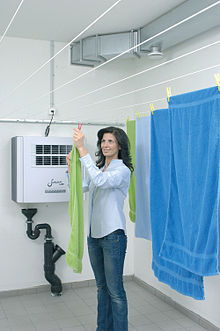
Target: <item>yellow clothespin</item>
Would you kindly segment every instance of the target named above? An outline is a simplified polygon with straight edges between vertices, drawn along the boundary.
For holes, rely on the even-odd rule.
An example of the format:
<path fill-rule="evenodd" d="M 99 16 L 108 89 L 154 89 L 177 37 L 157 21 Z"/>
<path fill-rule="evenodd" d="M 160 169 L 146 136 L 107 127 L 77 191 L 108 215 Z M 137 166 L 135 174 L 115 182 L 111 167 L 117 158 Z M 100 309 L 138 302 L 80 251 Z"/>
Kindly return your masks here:
<path fill-rule="evenodd" d="M 140 112 L 136 112 L 137 118 L 140 119 Z"/>
<path fill-rule="evenodd" d="M 152 114 L 153 116 L 154 109 L 155 111 L 153 104 L 151 102 L 150 107 Z"/>
<path fill-rule="evenodd" d="M 130 119 L 128 115 L 126 122 L 127 124 Z"/>
<path fill-rule="evenodd" d="M 218 73 L 216 74 L 215 75 L 216 82 L 217 84 L 219 92 L 220 90 L 220 74 Z"/>
<path fill-rule="evenodd" d="M 166 91 L 167 89 L 167 94 L 168 102 L 170 102 L 170 97 L 172 96 L 171 92 L 171 88 L 168 88 L 167 86 Z"/>
<path fill-rule="evenodd" d="M 143 113 L 143 117 L 147 117 L 147 113 Z"/>

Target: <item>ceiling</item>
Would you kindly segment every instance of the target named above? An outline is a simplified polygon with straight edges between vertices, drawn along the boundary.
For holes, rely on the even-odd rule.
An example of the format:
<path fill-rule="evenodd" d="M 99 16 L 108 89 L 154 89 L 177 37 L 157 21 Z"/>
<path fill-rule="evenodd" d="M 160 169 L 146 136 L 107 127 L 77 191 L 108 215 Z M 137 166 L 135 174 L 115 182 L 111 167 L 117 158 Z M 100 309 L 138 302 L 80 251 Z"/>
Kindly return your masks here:
<path fill-rule="evenodd" d="M 107 9 L 117 1 L 115 0 L 24 0 L 22 5 L 12 24 L 7 32 L 6 36 L 35 39 L 48 40 L 53 40 L 63 42 L 69 42 Z M 184 2 L 184 0 L 121 0 L 114 8 L 103 17 L 81 37 L 84 37 L 91 35 L 126 31 L 144 26 Z M 3 35 L 21 0 L 0 0 L 0 35 Z"/>

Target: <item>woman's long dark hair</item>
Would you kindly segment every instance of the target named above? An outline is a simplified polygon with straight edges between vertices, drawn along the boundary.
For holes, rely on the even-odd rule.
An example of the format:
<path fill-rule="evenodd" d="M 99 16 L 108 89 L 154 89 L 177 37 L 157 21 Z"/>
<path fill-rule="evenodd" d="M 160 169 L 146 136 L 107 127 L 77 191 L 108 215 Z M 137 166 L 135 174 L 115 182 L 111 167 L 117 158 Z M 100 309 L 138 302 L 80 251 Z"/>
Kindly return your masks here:
<path fill-rule="evenodd" d="M 96 164 L 98 168 L 102 168 L 105 164 L 105 157 L 102 152 L 101 147 L 101 143 L 103 136 L 105 133 L 109 133 L 113 134 L 117 141 L 121 149 L 119 150 L 118 157 L 120 159 L 122 159 L 123 163 L 132 171 L 134 170 L 131 159 L 130 152 L 130 145 L 129 140 L 126 133 L 121 129 L 116 127 L 107 127 L 100 130 L 99 130 L 97 134 L 98 138 L 97 144 L 98 150 L 95 155 L 98 157 Z"/>

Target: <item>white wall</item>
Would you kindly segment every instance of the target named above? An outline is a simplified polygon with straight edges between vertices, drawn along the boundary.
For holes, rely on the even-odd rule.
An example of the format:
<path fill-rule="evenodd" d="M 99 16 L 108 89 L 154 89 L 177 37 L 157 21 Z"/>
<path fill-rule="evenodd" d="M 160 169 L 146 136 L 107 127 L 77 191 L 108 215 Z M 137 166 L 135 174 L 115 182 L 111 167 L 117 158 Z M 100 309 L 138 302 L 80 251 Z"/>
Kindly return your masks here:
<path fill-rule="evenodd" d="M 26 234 L 26 220 L 21 212 L 22 208 L 38 207 L 38 212 L 34 218 L 34 224 L 45 222 L 51 224 L 54 241 L 66 251 L 70 232 L 70 223 L 68 215 L 68 203 L 62 203 L 19 205 L 11 201 L 10 196 L 10 140 L 12 136 L 21 135 L 44 135 L 45 125 L 33 124 L 22 124 L 0 123 L 0 153 L 1 157 L 0 188 L 0 210 L 1 214 L 0 231 L 1 273 L 0 291 L 20 289 L 46 284 L 43 268 L 43 255 L 44 229 L 39 239 L 31 241 Z M 5 98 L 19 83 L 50 58 L 50 42 L 12 38 L 6 38 L 1 46 L 0 59 L 0 85 L 1 113 L 0 118 L 23 118 L 48 119 L 49 95 L 35 103 L 33 101 L 44 93 L 49 91 L 50 78 L 49 73 L 49 66 L 46 67 L 13 93 L 10 97 Z M 108 81 L 114 81 L 129 71 L 129 60 L 113 67 L 93 73 L 89 79 L 82 79 L 76 83 L 69 86 L 55 95 L 55 102 L 59 103 L 90 90 L 103 85 Z M 119 120 L 118 116 L 109 112 L 104 115 L 102 111 L 91 108 L 79 111 L 76 106 L 67 104 L 57 107 L 57 114 L 56 118 L 64 120 L 69 119 L 84 122 L 89 120 L 111 122 Z M 65 264 L 65 257 L 62 256 L 56 264 L 56 273 L 61 279 L 63 283 L 93 279 L 93 274 L 89 263 L 85 234 L 85 251 L 83 261 L 83 274 L 76 274 Z M 55 59 L 55 87 L 90 69 L 69 65 L 69 49 L 67 49 Z M 130 275 L 134 273 L 133 264 L 133 224 L 128 220 L 128 229 L 129 243 L 125 266 L 125 274 Z M 96 134 L 100 127 L 90 126 L 83 126 L 89 151 L 93 158 L 96 148 Z M 70 125 L 52 125 L 50 136 L 72 136 L 74 127 Z M 85 202 L 85 222 L 87 221 L 88 207 L 88 196 Z M 56 51 L 63 47 L 63 44 L 55 44 Z M 108 96 L 107 92 L 102 92 L 103 97 Z M 92 102 L 92 98 L 87 98 L 86 102 Z M 127 200 L 125 208 L 127 210 Z M 114 92 L 113 88 L 110 92 Z"/>
<path fill-rule="evenodd" d="M 205 301 L 197 301 L 191 298 L 182 295 L 173 290 L 168 286 L 158 281 L 154 275 L 151 268 L 152 255 L 151 242 L 141 239 L 135 238 L 135 246 L 134 265 L 135 275 L 147 283 L 158 289 L 170 297 L 175 301 L 205 318 L 220 328 L 219 306 L 220 276 L 210 277 L 205 277 L 204 281 L 205 285 Z M 220 44 L 206 50 L 180 60 L 150 72 L 139 80 L 140 86 L 145 86 L 188 73 L 218 64 L 220 64 L 219 58 Z M 172 95 L 183 93 L 209 87 L 216 85 L 214 73 L 220 72 L 220 65 L 218 68 L 211 70 L 182 79 L 177 80 L 148 90 L 137 97 L 137 101 L 152 100 L 166 97 L 166 87 L 171 87 Z M 200 36 L 166 52 L 164 60 L 168 60 L 218 40 L 220 35 L 220 29 L 215 29 Z M 145 59 L 141 59 L 137 65 L 137 72 L 142 70 L 150 64 Z M 167 101 L 154 104 L 155 110 L 167 106 Z M 146 106 L 140 110 L 147 110 Z"/>

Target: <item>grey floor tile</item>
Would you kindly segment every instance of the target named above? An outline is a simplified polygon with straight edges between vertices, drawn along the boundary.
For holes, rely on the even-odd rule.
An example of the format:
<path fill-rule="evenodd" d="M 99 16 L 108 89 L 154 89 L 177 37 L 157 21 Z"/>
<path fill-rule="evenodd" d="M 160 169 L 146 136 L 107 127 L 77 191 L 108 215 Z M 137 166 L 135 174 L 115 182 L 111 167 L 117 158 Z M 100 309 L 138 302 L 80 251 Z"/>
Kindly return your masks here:
<path fill-rule="evenodd" d="M 8 319 L 6 318 L 2 318 L 4 319 L 0 319 L 0 330 L 4 328 L 10 327 L 10 324 Z"/>
<path fill-rule="evenodd" d="M 199 327 L 199 325 L 189 318 L 183 315 L 183 317 L 181 318 L 176 320 L 178 324 L 179 324 L 185 328 Z"/>
<path fill-rule="evenodd" d="M 143 325 L 148 325 L 152 324 L 152 321 L 148 319 L 145 315 L 141 314 L 135 316 L 131 316 L 129 319 L 129 323 L 130 322 L 132 326 L 136 327 L 136 328 Z"/>
<path fill-rule="evenodd" d="M 142 314 L 142 312 L 137 310 L 137 309 L 129 305 L 128 306 L 128 317 L 136 316 Z"/>
<path fill-rule="evenodd" d="M 31 326 L 33 325 L 31 320 L 29 316 L 14 316 L 10 318 L 8 318 L 8 322 L 10 326 L 17 326 L 17 327 L 30 325 Z"/>
<path fill-rule="evenodd" d="M 69 307 L 70 311 L 72 312 L 74 316 L 78 316 L 90 314 L 94 313 L 94 312 L 91 308 L 91 307 L 85 304 L 81 305 L 75 305 L 71 307 Z"/>
<path fill-rule="evenodd" d="M 56 322 L 58 326 L 62 329 L 63 328 L 71 327 L 82 326 L 82 325 L 81 321 L 77 318 L 76 317 L 72 317 L 70 318 L 66 318 L 58 319 Z"/>
<path fill-rule="evenodd" d="M 199 326 L 188 327 L 190 328 L 187 327 L 186 329 L 189 331 L 203 331 L 208 330 L 204 328 L 198 325 Z"/>
<path fill-rule="evenodd" d="M 162 329 L 157 326 L 153 324 L 149 325 L 144 325 L 137 328 L 137 331 L 161 331 Z"/>
<path fill-rule="evenodd" d="M 71 313 L 71 311 L 67 309 L 66 311 L 60 311 L 48 312 L 48 316 L 53 320 L 64 319 L 64 318 L 68 319 L 69 318 L 73 318 L 75 317 L 73 313 L 72 311 Z"/>
<path fill-rule="evenodd" d="M 49 331 L 60 330 L 60 328 L 55 321 L 39 321 L 36 323 L 34 323 L 34 325 L 36 329 L 36 331 Z"/>
<path fill-rule="evenodd" d="M 41 322 L 51 320 L 52 322 L 52 317 L 46 312 L 42 312 L 44 313 L 33 313 L 30 315 L 30 319 L 32 322 L 33 323 L 37 325 L 37 324 L 40 320 Z"/>
<path fill-rule="evenodd" d="M 97 319 L 96 314 L 88 314 L 84 315 L 78 316 L 78 318 L 81 323 L 81 324 L 85 325 L 84 324 L 88 325 L 91 324 L 96 324 Z"/>
<path fill-rule="evenodd" d="M 0 319 L 6 318 L 6 315 L 4 311 L 2 310 L 0 310 Z"/>
<path fill-rule="evenodd" d="M 151 323 L 170 321 L 170 320 L 173 321 L 171 318 L 160 311 L 157 311 L 159 312 L 148 314 L 149 321 L 150 320 L 153 322 Z"/>
<path fill-rule="evenodd" d="M 137 328 L 136 328 L 130 324 L 128 326 L 128 331 L 137 331 Z"/>
<path fill-rule="evenodd" d="M 75 326 L 77 327 L 72 327 L 68 328 L 70 327 L 66 328 L 62 328 L 61 331 L 87 331 L 85 327 L 81 326 Z"/>
<path fill-rule="evenodd" d="M 15 326 L 11 327 L 10 331 L 36 331 L 36 328 L 32 325 L 23 325 L 21 326 Z"/>
<path fill-rule="evenodd" d="M 171 310 L 163 312 L 163 314 L 164 314 L 172 319 L 176 320 L 180 319 L 185 318 L 185 315 L 178 311 L 179 310 L 173 309 L 171 307 Z"/>
<path fill-rule="evenodd" d="M 95 331 L 97 327 L 97 326 L 96 322 L 93 322 L 89 324 L 85 324 L 83 325 L 86 330 L 87 331 Z"/>
<path fill-rule="evenodd" d="M 170 319 L 171 320 L 166 321 L 162 321 L 156 322 L 154 323 L 162 329 L 162 330 L 171 331 L 177 331 L 177 330 L 179 331 L 186 330 L 186 329 L 175 321 Z"/>
<path fill-rule="evenodd" d="M 136 310 L 140 313 L 148 315 L 155 313 L 159 312 L 158 311 L 158 309 L 154 306 L 153 306 L 147 302 L 147 303 L 141 306 L 139 304 L 136 308 Z"/>
<path fill-rule="evenodd" d="M 64 289 L 62 297 L 52 297 L 49 292 L 27 293 L 29 294 L 5 298 L 1 298 L 0 303 L 0 331 L 95 331 L 96 327 L 97 309 L 97 293 L 96 286 L 86 286 Z M 146 289 L 133 281 L 126 281 L 125 288 L 127 293 L 128 301 L 129 331 L 159 331 L 163 330 L 170 331 L 202 331 L 206 330 L 162 300 L 146 290 Z"/>

